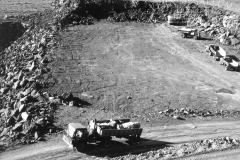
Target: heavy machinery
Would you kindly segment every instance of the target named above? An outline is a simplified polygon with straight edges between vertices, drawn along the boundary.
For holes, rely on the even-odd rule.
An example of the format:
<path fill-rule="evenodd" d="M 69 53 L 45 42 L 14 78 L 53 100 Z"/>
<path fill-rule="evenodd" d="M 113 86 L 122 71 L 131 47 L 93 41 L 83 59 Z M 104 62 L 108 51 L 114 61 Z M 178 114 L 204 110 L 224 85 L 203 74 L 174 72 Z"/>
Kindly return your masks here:
<path fill-rule="evenodd" d="M 185 28 L 180 28 L 182 29 L 177 30 L 181 32 L 183 38 L 195 38 L 193 39 L 198 40 L 200 38 L 200 34 L 198 30 L 197 29 Z"/>
<path fill-rule="evenodd" d="M 129 144 L 135 144 L 139 142 L 140 142 L 140 137 L 143 129 L 141 128 L 140 127 L 140 123 L 136 122 L 130 122 L 130 119 L 119 119 L 117 120 L 100 120 L 102 121 L 92 120 L 90 121 L 88 126 L 86 127 L 79 123 L 72 123 L 68 124 L 68 129 L 67 127 L 66 133 L 63 137 L 63 140 L 69 145 L 75 148 L 79 151 L 83 151 L 88 142 L 89 143 L 94 143 L 103 144 L 103 146 L 107 148 L 111 146 L 111 141 L 113 137 L 121 138 L 125 138 L 129 140 Z"/>
<path fill-rule="evenodd" d="M 213 59 L 217 60 L 215 61 L 220 60 L 220 58 L 226 57 L 226 53 L 227 54 L 225 50 L 219 46 L 218 45 L 210 44 L 211 45 L 207 45 L 205 51 L 208 52 L 210 56 L 213 56 Z"/>
<path fill-rule="evenodd" d="M 237 71 L 239 69 L 239 65 L 238 62 L 237 62 L 234 60 L 229 56 L 225 56 L 225 57 L 220 58 L 220 63 L 219 61 L 220 65 L 222 65 L 226 66 L 226 70 L 230 70 Z"/>

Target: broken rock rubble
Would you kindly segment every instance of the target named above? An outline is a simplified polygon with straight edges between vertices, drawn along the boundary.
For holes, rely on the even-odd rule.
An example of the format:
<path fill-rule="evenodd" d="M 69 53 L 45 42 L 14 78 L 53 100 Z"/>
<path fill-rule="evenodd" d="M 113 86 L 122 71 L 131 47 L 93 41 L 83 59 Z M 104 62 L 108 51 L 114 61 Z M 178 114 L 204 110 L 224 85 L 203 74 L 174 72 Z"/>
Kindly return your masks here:
<path fill-rule="evenodd" d="M 187 108 L 183 108 L 179 109 L 168 109 L 164 111 L 160 111 L 159 114 L 162 114 L 166 116 L 181 117 L 195 117 L 199 116 L 203 117 L 216 116 L 230 116 L 239 115 L 240 111 L 228 110 L 213 111 L 205 110 L 199 110 Z M 174 119 L 178 119 L 180 118 L 176 118 Z"/>
<path fill-rule="evenodd" d="M 54 113 L 58 105 L 63 103 L 61 101 L 68 101 L 63 97 L 45 92 L 42 92 L 43 89 L 55 84 L 53 83 L 55 82 L 43 77 L 48 76 L 49 72 L 48 64 L 53 60 L 52 56 L 54 47 L 57 45 L 55 38 L 57 34 L 57 30 L 53 30 L 51 26 L 56 26 L 58 29 L 62 20 L 68 12 L 67 9 L 63 9 L 61 12 L 56 10 L 18 16 L 18 18 L 24 20 L 27 24 L 28 28 L 22 36 L 11 44 L 11 45 L 1 52 L 0 56 L 0 73 L 1 77 L 0 90 L 0 101 L 1 105 L 0 112 L 0 137 L 1 145 L 10 145 L 16 143 L 29 143 L 41 139 L 45 133 L 52 133 L 55 129 L 53 124 L 54 120 Z M 75 104 L 72 100 L 70 104 Z"/>
<path fill-rule="evenodd" d="M 224 137 L 220 138 L 210 139 L 201 140 L 201 141 L 187 143 L 179 145 L 171 146 L 169 145 L 162 149 L 151 151 L 145 152 L 147 153 L 135 154 L 131 154 L 114 158 L 113 159 L 129 160 L 138 159 L 150 159 L 148 160 L 155 159 L 163 159 L 176 158 L 180 157 L 185 156 L 206 152 L 221 150 L 240 145 L 240 139 L 238 138 Z"/>
<path fill-rule="evenodd" d="M 152 112 L 141 115 L 134 114 L 133 117 L 135 118 L 139 118 L 147 122 L 149 122 L 155 119 L 160 119 L 166 117 L 170 117 L 174 119 L 180 120 L 184 120 L 186 118 L 206 117 L 239 117 L 240 111 L 236 110 L 218 110 L 214 111 L 206 110 L 201 110 L 186 108 L 179 108 L 181 109 L 176 108 L 174 109 L 170 108 L 164 111 Z"/>

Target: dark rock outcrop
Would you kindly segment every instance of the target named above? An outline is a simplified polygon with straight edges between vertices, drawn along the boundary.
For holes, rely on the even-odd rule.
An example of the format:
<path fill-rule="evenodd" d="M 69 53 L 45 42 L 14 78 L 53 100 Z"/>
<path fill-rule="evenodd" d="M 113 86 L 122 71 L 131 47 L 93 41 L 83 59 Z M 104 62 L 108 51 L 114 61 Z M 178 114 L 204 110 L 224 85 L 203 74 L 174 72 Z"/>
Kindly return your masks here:
<path fill-rule="evenodd" d="M 18 38 L 22 36 L 26 29 L 25 28 L 20 22 L 13 20 L 0 20 L 0 51 L 1 51 L 6 47 L 12 42 L 16 40 Z"/>

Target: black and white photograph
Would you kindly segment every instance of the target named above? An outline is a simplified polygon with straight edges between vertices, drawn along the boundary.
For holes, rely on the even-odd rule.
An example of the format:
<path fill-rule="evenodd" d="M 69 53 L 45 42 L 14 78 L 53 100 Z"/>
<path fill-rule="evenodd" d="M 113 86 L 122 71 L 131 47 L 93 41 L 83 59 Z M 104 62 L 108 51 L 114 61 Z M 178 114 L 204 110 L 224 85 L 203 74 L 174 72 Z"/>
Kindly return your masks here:
<path fill-rule="evenodd" d="M 0 0 L 0 160 L 240 160 L 240 4 L 240 0 Z"/>

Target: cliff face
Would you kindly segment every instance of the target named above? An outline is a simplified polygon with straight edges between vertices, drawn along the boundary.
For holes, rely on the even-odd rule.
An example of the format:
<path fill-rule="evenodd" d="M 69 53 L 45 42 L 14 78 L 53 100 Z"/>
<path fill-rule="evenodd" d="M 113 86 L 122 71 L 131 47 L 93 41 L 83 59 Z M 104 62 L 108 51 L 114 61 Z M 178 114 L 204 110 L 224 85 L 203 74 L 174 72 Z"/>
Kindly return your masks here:
<path fill-rule="evenodd" d="M 0 20 L 0 52 L 6 47 L 13 41 L 22 36 L 25 31 L 25 29 L 23 25 L 19 22 L 11 21 L 3 21 L 1 22 Z"/>

